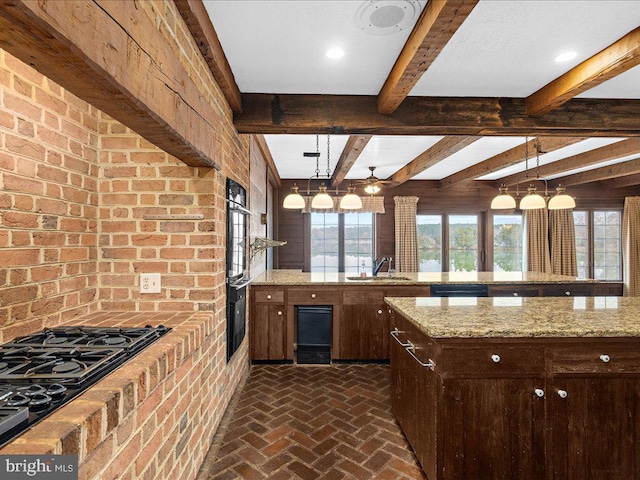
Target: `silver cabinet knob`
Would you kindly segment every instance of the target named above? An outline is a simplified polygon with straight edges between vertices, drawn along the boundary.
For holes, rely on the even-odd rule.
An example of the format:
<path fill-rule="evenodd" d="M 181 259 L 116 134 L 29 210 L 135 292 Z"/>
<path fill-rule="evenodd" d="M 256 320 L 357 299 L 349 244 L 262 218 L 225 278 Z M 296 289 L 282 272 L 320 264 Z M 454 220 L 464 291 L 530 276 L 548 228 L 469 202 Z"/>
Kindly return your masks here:
<path fill-rule="evenodd" d="M 565 291 L 565 295 L 570 296 L 571 294 L 571 292 L 569 291 Z"/>
<path fill-rule="evenodd" d="M 379 310 L 377 311 L 378 315 L 380 315 L 384 312 L 381 310 Z"/>
<path fill-rule="evenodd" d="M 544 397 L 544 390 L 542 389 L 535 389 L 534 392 L 536 396 L 540 398 Z"/>
<path fill-rule="evenodd" d="M 312 296 L 310 297 L 315 299 L 316 298 L 316 294 L 314 293 L 313 293 L 310 295 Z"/>
<path fill-rule="evenodd" d="M 278 311 L 277 314 L 280 316 L 282 316 L 283 312 L 282 311 Z"/>
<path fill-rule="evenodd" d="M 600 358 L 602 362 L 607 363 L 611 362 L 610 361 L 610 356 L 606 354 L 601 354 L 599 358 Z"/>
<path fill-rule="evenodd" d="M 492 361 L 495 363 L 501 362 L 500 361 L 501 359 L 499 355 L 495 354 L 494 353 L 491 357 Z"/>
<path fill-rule="evenodd" d="M 392 312 L 391 308 L 390 310 L 389 308 L 388 313 L 391 314 Z"/>
<path fill-rule="evenodd" d="M 269 294 L 268 296 L 267 294 L 267 299 L 270 300 L 271 300 L 272 296 Z"/>
<path fill-rule="evenodd" d="M 568 394 L 567 391 L 563 390 L 558 390 L 558 394 L 560 398 L 567 398 Z"/>
<path fill-rule="evenodd" d="M 514 292 L 513 295 L 514 297 L 518 297 L 520 295 L 516 292 Z"/>

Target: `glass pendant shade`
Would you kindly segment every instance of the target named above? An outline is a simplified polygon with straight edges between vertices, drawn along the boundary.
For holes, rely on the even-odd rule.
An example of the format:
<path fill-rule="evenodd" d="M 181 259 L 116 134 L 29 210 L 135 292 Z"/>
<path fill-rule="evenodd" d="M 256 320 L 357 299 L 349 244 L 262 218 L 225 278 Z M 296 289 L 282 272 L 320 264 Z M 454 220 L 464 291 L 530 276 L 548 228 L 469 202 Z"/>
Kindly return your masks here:
<path fill-rule="evenodd" d="M 372 195 L 376 194 L 380 191 L 380 187 L 379 187 L 375 184 L 369 184 L 364 189 L 366 193 Z"/>
<path fill-rule="evenodd" d="M 545 200 L 540 194 L 536 193 L 536 188 L 531 186 L 527 188 L 528 193 L 520 202 L 520 210 L 529 210 L 540 209 L 545 208 L 546 204 Z"/>
<path fill-rule="evenodd" d="M 556 189 L 557 193 L 550 199 L 548 207 L 550 210 L 571 209 L 575 208 L 576 204 L 574 198 L 569 195 L 565 193 L 565 189 L 562 187 L 557 187 Z"/>
<path fill-rule="evenodd" d="M 516 209 L 516 202 L 514 198 L 507 192 L 507 188 L 504 184 L 499 189 L 500 193 L 492 200 L 490 208 L 493 209 Z"/>
<path fill-rule="evenodd" d="M 292 192 L 286 196 L 283 202 L 283 208 L 290 209 L 301 209 L 305 208 L 305 201 L 303 197 L 298 192 L 298 187 L 294 185 L 292 188 Z"/>
<path fill-rule="evenodd" d="M 339 205 L 341 209 L 346 209 L 353 210 L 362 208 L 362 200 L 358 195 L 354 193 L 355 188 L 349 185 L 347 193 L 341 200 Z"/>
<path fill-rule="evenodd" d="M 326 187 L 324 184 L 319 187 L 319 193 L 315 195 L 310 206 L 315 209 L 331 209 L 334 207 L 333 200 L 330 195 L 326 191 Z"/>

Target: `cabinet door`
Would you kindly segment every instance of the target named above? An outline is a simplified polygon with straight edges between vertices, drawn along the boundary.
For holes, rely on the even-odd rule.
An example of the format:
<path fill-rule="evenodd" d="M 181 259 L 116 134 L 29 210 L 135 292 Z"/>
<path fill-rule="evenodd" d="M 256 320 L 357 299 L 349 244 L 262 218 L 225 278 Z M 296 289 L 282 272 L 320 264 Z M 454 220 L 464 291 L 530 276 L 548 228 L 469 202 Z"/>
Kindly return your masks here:
<path fill-rule="evenodd" d="M 251 320 L 251 356 L 252 360 L 283 360 L 287 358 L 286 339 L 286 311 L 284 305 L 255 304 L 254 309 L 254 314 Z"/>
<path fill-rule="evenodd" d="M 444 403 L 443 422 L 444 442 L 441 447 L 444 455 L 443 478 L 461 480 L 473 479 L 492 480 L 520 480 L 543 479 L 545 475 L 544 421 L 545 417 L 545 399 L 535 394 L 536 389 L 544 390 L 544 379 L 453 379 L 444 381 Z"/>
<path fill-rule="evenodd" d="M 403 319 L 392 316 L 391 324 L 393 328 L 397 328 L 399 332 L 395 334 L 397 339 L 392 339 L 390 347 L 391 367 L 391 384 L 392 410 L 397 420 L 410 442 L 416 435 L 415 415 L 416 413 L 416 402 L 415 381 L 413 378 L 412 366 L 409 362 L 410 358 L 405 349 L 401 344 L 407 342 L 407 334 Z"/>
<path fill-rule="evenodd" d="M 389 318 L 386 307 L 383 303 L 373 304 L 343 305 L 340 326 L 340 348 L 337 359 L 354 360 L 389 360 Z"/>
<path fill-rule="evenodd" d="M 555 379 L 553 388 L 549 393 L 551 404 L 552 430 L 552 443 L 550 451 L 553 464 L 553 480 L 640 479 L 640 379 L 634 378 L 593 377 L 578 379 Z"/>

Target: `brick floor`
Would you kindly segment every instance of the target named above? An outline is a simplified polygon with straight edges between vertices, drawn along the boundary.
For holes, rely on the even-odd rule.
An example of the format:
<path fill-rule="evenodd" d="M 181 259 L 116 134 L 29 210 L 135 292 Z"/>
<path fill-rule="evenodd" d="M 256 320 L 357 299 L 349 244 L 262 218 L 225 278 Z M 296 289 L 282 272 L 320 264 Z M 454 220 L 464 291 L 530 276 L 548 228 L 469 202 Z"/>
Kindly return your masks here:
<path fill-rule="evenodd" d="M 198 480 L 265 479 L 273 480 L 300 479 L 304 480 L 377 479 L 381 480 L 426 479 L 391 412 L 390 398 L 389 367 L 385 365 L 358 365 L 323 366 L 301 365 L 254 365 L 248 379 L 236 401 L 218 444 L 213 446 L 200 472 Z"/>

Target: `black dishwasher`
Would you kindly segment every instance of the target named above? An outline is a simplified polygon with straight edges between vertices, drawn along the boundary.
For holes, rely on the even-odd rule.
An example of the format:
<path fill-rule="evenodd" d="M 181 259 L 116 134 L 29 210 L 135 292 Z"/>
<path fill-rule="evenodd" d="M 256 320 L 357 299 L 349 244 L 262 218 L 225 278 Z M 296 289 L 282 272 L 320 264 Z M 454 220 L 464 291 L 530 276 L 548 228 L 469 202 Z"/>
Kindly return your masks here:
<path fill-rule="evenodd" d="M 332 306 L 297 306 L 297 363 L 302 364 L 329 364 L 331 359 L 332 315 Z"/>
<path fill-rule="evenodd" d="M 431 297 L 488 297 L 488 284 L 435 284 L 430 287 Z"/>

